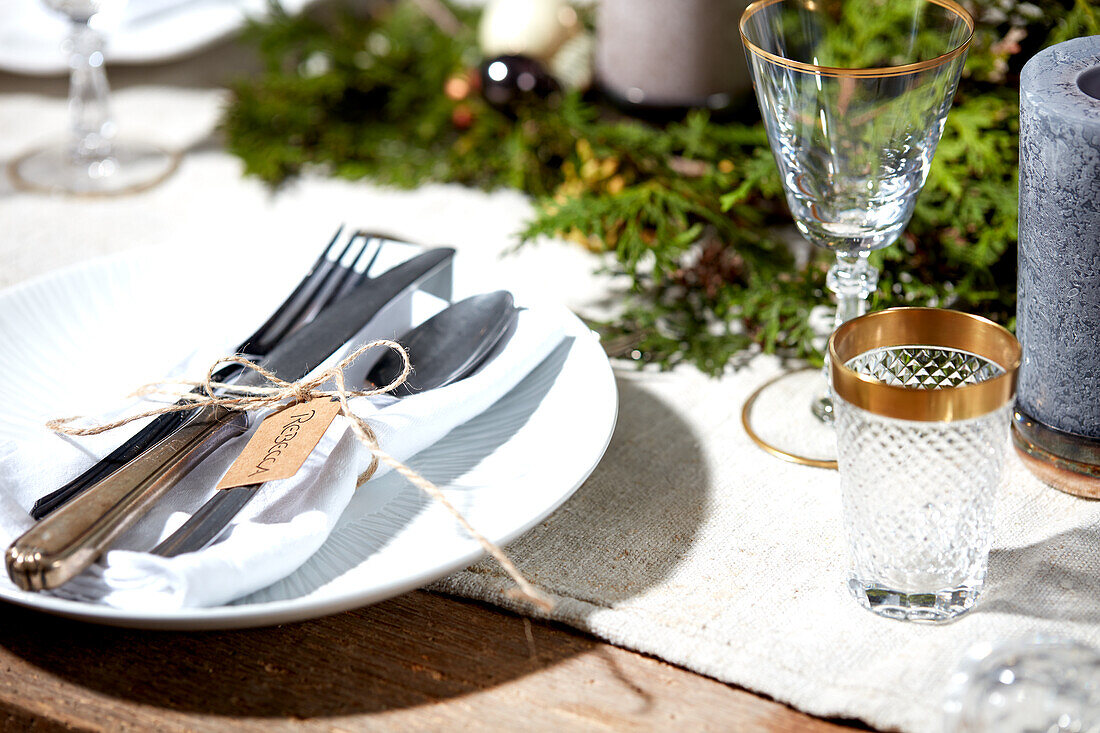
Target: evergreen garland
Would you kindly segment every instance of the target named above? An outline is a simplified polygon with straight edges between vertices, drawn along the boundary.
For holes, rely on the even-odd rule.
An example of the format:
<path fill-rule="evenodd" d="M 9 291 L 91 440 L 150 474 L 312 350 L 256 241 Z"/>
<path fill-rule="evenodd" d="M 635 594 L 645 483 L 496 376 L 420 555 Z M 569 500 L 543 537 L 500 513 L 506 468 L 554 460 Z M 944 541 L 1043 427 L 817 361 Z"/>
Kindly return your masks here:
<path fill-rule="evenodd" d="M 824 284 L 830 253 L 814 251 L 797 263 L 779 236 L 791 223 L 769 147 L 749 96 L 744 120 L 714 120 L 701 111 L 662 126 L 627 118 L 603 106 L 596 95 L 566 94 L 500 112 L 474 93 L 456 98 L 444 92 L 449 82 L 473 83 L 469 70 L 480 61 L 475 39 L 477 13 L 454 9 L 463 26 L 455 33 L 442 32 L 412 0 L 399 0 L 368 19 L 341 9 L 325 19 L 287 16 L 273 9 L 271 18 L 246 30 L 264 62 L 263 73 L 236 83 L 223 121 L 230 150 L 244 161 L 246 171 L 276 185 L 309 168 L 352 179 L 367 178 L 388 185 L 411 188 L 430 181 L 456 182 L 481 188 L 515 187 L 533 196 L 537 212 L 520 237 L 525 243 L 541 236 L 563 236 L 597 252 L 609 253 L 610 270 L 629 279 L 631 294 L 620 319 L 600 325 L 608 351 L 667 366 L 686 361 L 717 375 L 747 346 L 817 360 L 821 341 L 808 326 L 810 309 L 829 301 Z M 875 308 L 901 304 L 951 307 L 983 314 L 1011 326 L 1015 309 L 1018 95 L 1016 78 L 1023 61 L 1046 44 L 1100 31 L 1100 15 L 1088 0 L 998 0 L 984 3 L 967 68 L 916 212 L 901 242 L 873 255 L 882 275 Z"/>

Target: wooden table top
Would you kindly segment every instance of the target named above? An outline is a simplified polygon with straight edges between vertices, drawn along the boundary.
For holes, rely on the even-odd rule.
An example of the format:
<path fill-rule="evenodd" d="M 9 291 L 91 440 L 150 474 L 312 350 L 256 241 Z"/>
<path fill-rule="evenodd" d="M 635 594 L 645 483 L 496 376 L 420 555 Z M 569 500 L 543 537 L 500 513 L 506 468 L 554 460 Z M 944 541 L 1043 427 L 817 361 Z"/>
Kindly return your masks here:
<path fill-rule="evenodd" d="M 0 604 L 0 724 L 3 730 L 56 730 L 65 729 L 186 731 L 313 729 L 329 731 L 506 729 L 510 730 L 653 729 L 788 731 L 815 733 L 845 730 L 840 724 L 816 719 L 775 702 L 557 625 L 534 621 L 473 602 L 417 591 L 386 602 L 312 621 L 264 629 L 217 632 L 152 632 L 96 626 Z"/>

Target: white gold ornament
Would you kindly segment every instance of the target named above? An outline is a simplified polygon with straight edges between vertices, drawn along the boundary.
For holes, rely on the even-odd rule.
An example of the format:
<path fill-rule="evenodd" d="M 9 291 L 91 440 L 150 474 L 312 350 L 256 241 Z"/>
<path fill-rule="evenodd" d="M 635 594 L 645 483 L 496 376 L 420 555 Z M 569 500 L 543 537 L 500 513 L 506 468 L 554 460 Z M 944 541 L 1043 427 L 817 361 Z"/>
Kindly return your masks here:
<path fill-rule="evenodd" d="M 567 89 L 587 90 L 592 84 L 594 73 L 595 38 L 591 33 L 581 32 L 566 41 L 548 62 L 548 71 Z"/>
<path fill-rule="evenodd" d="M 479 43 L 484 56 L 491 57 L 507 54 L 525 55 L 545 63 L 579 30 L 580 24 L 575 10 L 563 0 L 489 0 L 484 9 L 479 28 Z"/>

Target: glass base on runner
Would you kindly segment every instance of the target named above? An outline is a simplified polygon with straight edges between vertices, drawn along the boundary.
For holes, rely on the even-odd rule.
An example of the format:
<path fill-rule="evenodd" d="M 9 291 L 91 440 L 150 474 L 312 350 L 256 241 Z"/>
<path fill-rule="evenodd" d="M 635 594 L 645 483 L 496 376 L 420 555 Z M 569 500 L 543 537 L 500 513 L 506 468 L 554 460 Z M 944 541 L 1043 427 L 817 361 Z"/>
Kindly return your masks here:
<path fill-rule="evenodd" d="M 836 440 L 833 426 L 822 421 L 810 408 L 821 395 L 823 386 L 821 368 L 807 367 L 794 371 L 785 373 L 767 382 L 749 397 L 742 410 L 742 424 L 749 437 L 760 447 L 775 457 L 797 464 L 830 469 L 836 469 Z"/>
<path fill-rule="evenodd" d="M 114 196 L 135 193 L 151 188 L 166 179 L 179 166 L 179 156 L 144 143 L 126 142 L 112 145 L 111 154 L 100 159 L 82 160 L 73 155 L 69 146 L 61 143 L 33 151 L 15 160 L 9 170 L 15 186 L 23 190 L 84 196 Z"/>
<path fill-rule="evenodd" d="M 941 590 L 922 592 L 906 592 L 888 588 L 874 582 L 863 582 L 853 576 L 848 579 L 848 589 L 860 605 L 878 615 L 897 620 L 935 622 L 951 621 L 973 608 L 980 592 L 980 587 L 963 586 Z"/>

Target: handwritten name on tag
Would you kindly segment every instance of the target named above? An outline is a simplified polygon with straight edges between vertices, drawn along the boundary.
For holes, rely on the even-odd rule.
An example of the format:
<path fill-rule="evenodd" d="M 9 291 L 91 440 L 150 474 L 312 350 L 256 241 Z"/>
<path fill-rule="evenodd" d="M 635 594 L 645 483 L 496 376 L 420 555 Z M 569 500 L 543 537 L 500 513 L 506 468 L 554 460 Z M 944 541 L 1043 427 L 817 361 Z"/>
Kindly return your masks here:
<path fill-rule="evenodd" d="M 293 477 L 302 466 L 340 410 L 340 403 L 326 396 L 288 407 L 265 418 L 238 457 L 217 485 L 216 489 L 226 489 Z"/>

